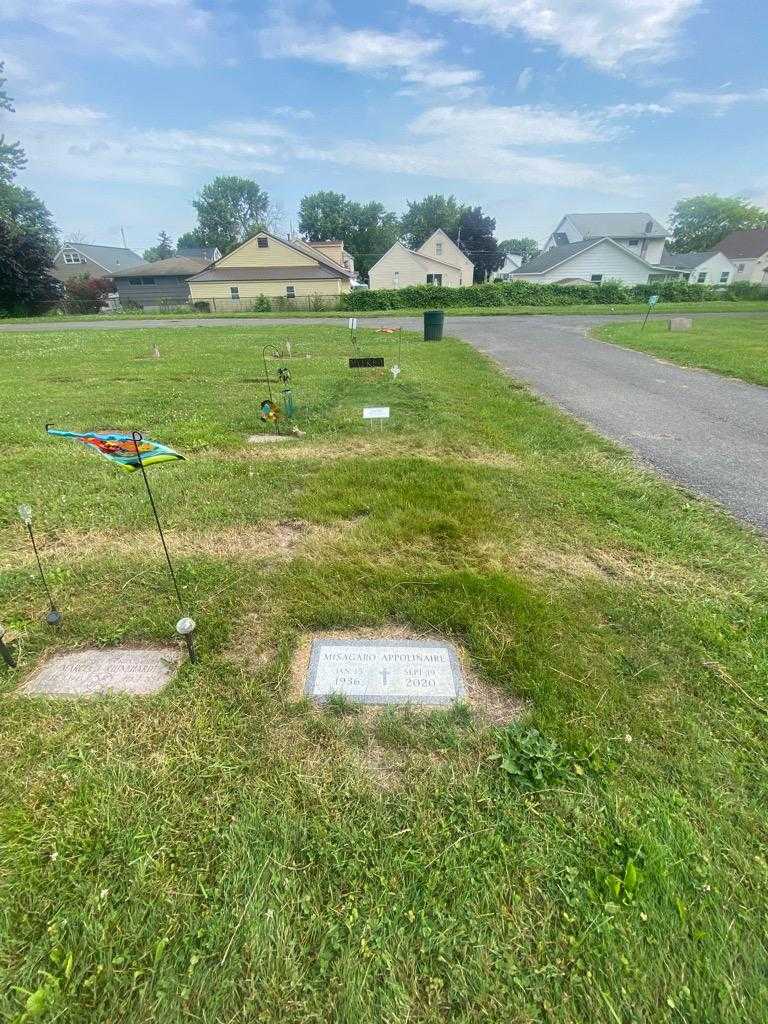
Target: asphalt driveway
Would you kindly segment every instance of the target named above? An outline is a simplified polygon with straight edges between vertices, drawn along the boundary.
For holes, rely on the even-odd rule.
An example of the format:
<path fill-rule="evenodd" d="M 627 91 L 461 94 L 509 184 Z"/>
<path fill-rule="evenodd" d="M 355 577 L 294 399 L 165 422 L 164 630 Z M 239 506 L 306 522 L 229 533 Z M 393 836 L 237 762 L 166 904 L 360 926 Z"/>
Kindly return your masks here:
<path fill-rule="evenodd" d="M 537 394 L 593 427 L 603 435 L 631 449 L 645 463 L 670 480 L 702 496 L 717 501 L 742 520 L 768 533 L 768 389 L 694 369 L 673 366 L 652 356 L 589 339 L 588 330 L 596 324 L 631 318 L 569 316 L 447 317 L 445 332 L 466 340 L 496 360 L 510 375 L 527 383 Z M 47 323 L 38 325 L 0 325 L 0 331 L 33 330 L 103 330 L 182 327 L 227 327 L 239 329 L 280 324 L 334 323 L 334 320 L 202 319 L 146 319 L 139 320 Z M 367 326 L 386 324 L 420 330 L 420 319 L 388 317 L 362 322 Z"/>

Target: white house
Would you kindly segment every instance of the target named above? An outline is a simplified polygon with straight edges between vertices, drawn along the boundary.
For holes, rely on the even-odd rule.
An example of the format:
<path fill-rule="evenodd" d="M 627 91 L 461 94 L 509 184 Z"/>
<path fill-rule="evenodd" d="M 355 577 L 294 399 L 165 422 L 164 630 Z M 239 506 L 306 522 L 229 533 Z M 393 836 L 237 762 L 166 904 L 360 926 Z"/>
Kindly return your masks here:
<path fill-rule="evenodd" d="M 474 265 L 442 229 L 438 229 L 416 250 L 411 250 L 401 242 L 396 242 L 369 270 L 369 281 L 371 289 L 396 289 L 412 285 L 427 284 L 450 287 L 468 286 L 473 283 Z"/>
<path fill-rule="evenodd" d="M 731 232 L 716 247 L 736 266 L 733 280 L 768 285 L 768 229 L 740 230 Z"/>
<path fill-rule="evenodd" d="M 544 251 L 557 246 L 594 239 L 610 238 L 635 253 L 650 264 L 661 264 L 667 231 L 658 221 L 646 212 L 568 214 L 563 217 L 543 246 Z"/>
<path fill-rule="evenodd" d="M 724 254 L 715 250 L 697 253 L 673 253 L 665 249 L 663 256 L 664 265 L 682 271 L 684 277 L 688 282 L 693 283 L 724 286 L 733 282 L 735 275 L 735 266 Z"/>
<path fill-rule="evenodd" d="M 515 254 L 506 254 L 503 266 L 491 274 L 491 281 L 508 281 L 512 279 L 513 273 L 521 267 L 522 261 L 520 256 Z"/>
<path fill-rule="evenodd" d="M 599 285 L 608 280 L 617 280 L 629 286 L 677 279 L 682 276 L 680 271 L 673 268 L 651 263 L 632 250 L 609 237 L 601 237 L 557 245 L 550 248 L 526 263 L 512 275 L 512 280 L 549 284 L 590 284 Z"/>

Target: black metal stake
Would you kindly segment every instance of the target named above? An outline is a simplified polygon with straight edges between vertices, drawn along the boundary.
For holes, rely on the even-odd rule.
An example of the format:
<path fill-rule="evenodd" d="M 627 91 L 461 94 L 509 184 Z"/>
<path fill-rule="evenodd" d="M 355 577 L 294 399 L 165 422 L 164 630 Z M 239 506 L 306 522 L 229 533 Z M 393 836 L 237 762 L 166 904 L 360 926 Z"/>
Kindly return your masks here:
<path fill-rule="evenodd" d="M 46 616 L 46 620 L 49 625 L 57 625 L 61 622 L 62 616 L 55 603 L 46 579 L 42 564 L 37 547 L 31 522 L 31 520 L 24 520 L 25 525 L 28 532 L 35 556 L 41 580 L 49 602 L 50 610 Z"/>
<path fill-rule="evenodd" d="M 262 351 L 265 375 L 266 381 L 268 384 L 269 402 L 274 405 L 268 366 L 267 361 L 267 351 L 273 358 L 280 359 L 280 355 L 273 347 L 266 345 Z M 277 417 L 275 417 L 274 424 L 276 433 L 280 435 L 279 423 Z"/>
<path fill-rule="evenodd" d="M 136 450 L 139 466 L 146 488 L 167 562 L 168 567 L 174 586 L 180 610 L 184 614 L 184 606 L 177 579 L 172 563 L 149 482 L 143 463 L 139 447 L 139 441 L 143 440 L 143 435 L 137 431 L 132 431 L 132 437 Z"/>

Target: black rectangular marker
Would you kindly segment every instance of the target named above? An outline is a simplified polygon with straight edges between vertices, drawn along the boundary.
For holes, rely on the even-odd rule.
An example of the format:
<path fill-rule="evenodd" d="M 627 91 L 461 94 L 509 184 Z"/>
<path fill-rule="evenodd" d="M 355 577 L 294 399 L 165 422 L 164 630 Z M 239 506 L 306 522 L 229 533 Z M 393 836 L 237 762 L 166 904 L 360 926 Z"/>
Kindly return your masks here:
<path fill-rule="evenodd" d="M 384 367 L 384 357 L 359 357 L 357 358 L 349 358 L 349 368 L 363 368 Z"/>

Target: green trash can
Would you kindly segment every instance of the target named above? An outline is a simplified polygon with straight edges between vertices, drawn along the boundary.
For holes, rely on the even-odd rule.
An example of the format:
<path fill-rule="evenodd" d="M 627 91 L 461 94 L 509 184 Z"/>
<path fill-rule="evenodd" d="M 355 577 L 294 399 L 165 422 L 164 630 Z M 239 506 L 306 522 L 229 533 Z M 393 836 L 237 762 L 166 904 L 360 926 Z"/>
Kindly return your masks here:
<path fill-rule="evenodd" d="M 443 335 L 444 317 L 444 310 L 429 310 L 424 312 L 424 341 L 435 341 L 442 340 Z"/>

